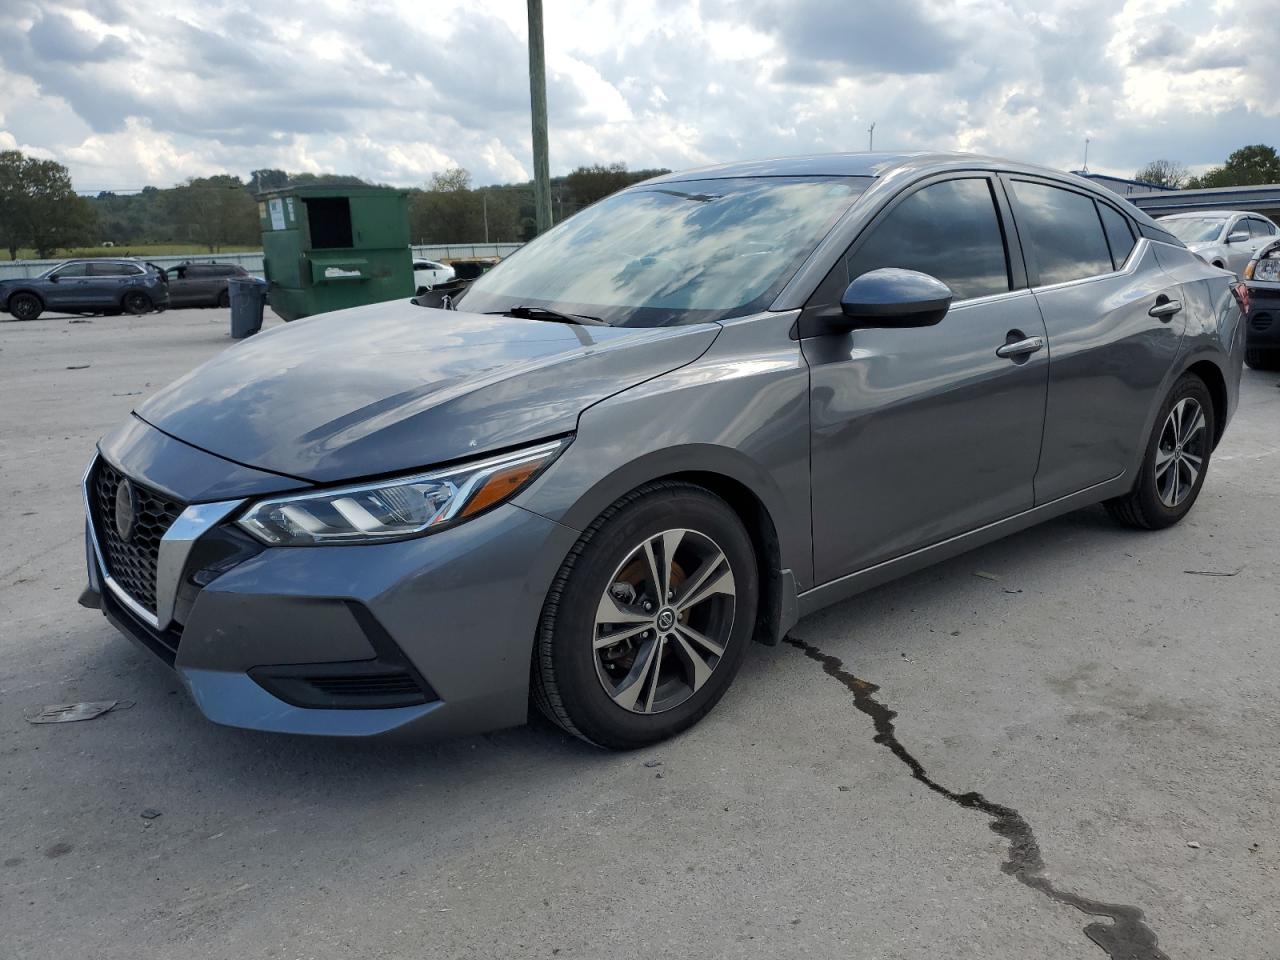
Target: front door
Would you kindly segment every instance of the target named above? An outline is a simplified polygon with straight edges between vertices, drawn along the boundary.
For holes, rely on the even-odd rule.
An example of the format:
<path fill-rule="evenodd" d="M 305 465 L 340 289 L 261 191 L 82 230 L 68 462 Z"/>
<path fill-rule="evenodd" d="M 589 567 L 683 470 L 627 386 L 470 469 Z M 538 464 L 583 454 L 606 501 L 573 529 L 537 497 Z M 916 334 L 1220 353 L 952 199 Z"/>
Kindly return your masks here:
<path fill-rule="evenodd" d="M 892 266 L 918 270 L 947 282 L 956 298 L 939 325 L 913 329 L 864 329 L 802 338 L 802 350 L 811 368 L 811 454 L 815 582 L 819 584 L 947 539 L 1033 507 L 1033 482 L 1041 446 L 1048 363 L 1046 346 L 1005 357 L 996 352 L 1008 344 L 1045 339 L 1045 329 L 1034 297 L 1026 288 L 1020 254 L 1003 240 L 1013 232 L 1001 186 L 985 174 L 934 180 L 890 202 L 819 289 L 806 311 L 829 309 L 852 279 L 873 269 Z"/>
<path fill-rule="evenodd" d="M 43 286 L 41 292 L 47 309 L 54 311 L 72 311 L 88 305 L 90 300 L 90 282 L 88 278 L 88 266 L 85 262 L 69 263 L 58 269 Z"/>

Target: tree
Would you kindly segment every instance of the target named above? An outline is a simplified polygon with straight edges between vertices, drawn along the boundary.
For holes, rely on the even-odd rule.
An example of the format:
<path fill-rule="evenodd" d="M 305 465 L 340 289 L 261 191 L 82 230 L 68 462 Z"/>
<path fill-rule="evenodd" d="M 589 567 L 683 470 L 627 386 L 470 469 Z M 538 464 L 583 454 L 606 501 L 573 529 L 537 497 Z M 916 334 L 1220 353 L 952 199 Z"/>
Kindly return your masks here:
<path fill-rule="evenodd" d="M 19 247 L 33 246 L 41 259 L 50 258 L 60 249 L 74 247 L 90 240 L 96 228 L 96 214 L 89 202 L 75 194 L 67 168 L 54 161 L 28 157 L 17 151 L 2 151 L 0 155 L 0 231 L 4 245 L 14 260 Z"/>
<path fill-rule="evenodd" d="M 289 174 L 283 170 L 271 168 L 252 171 L 248 187 L 249 192 L 255 196 L 262 193 L 287 186 L 290 179 Z"/>
<path fill-rule="evenodd" d="M 1179 162 L 1161 159 L 1150 162 L 1134 174 L 1134 179 L 1159 186 L 1174 189 L 1181 188 L 1188 178 L 1189 174 L 1187 167 Z"/>
<path fill-rule="evenodd" d="M 13 150 L 0 151 L 0 244 L 9 251 L 10 259 L 16 259 L 17 249 L 24 245 L 20 223 L 20 199 L 23 194 L 21 186 L 21 170 L 25 159 L 19 151 Z"/>
<path fill-rule="evenodd" d="M 173 214 L 179 225 L 185 228 L 188 238 L 200 241 L 211 253 L 228 243 L 251 243 L 258 235 L 258 219 L 255 202 L 239 178 L 228 174 L 222 174 L 211 177 L 187 180 L 186 185 L 172 191 L 170 203 Z"/>
<path fill-rule="evenodd" d="M 1280 157 L 1274 147 L 1261 144 L 1256 144 L 1239 148 L 1228 157 L 1224 165 L 1211 169 L 1201 176 L 1191 178 L 1185 185 L 1189 188 L 1210 188 L 1270 183 L 1280 183 Z"/>

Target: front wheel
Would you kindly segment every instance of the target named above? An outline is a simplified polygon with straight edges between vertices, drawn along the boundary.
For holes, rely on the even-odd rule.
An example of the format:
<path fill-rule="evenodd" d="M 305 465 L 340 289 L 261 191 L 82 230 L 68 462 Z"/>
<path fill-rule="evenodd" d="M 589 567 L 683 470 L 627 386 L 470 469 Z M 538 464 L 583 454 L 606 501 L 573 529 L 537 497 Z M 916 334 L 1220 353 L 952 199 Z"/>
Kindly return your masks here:
<path fill-rule="evenodd" d="M 647 485 L 616 502 L 589 527 L 567 558 L 549 592 L 541 618 L 532 671 L 534 700 L 543 712 L 565 730 L 589 742 L 613 749 L 633 749 L 665 739 L 693 725 L 714 707 L 736 674 L 754 630 L 759 592 L 756 559 L 750 539 L 732 508 L 708 490 L 689 483 L 665 481 Z"/>
<path fill-rule="evenodd" d="M 43 311 L 43 305 L 38 297 L 32 294 L 22 293 L 13 296 L 9 301 L 8 310 L 17 320 L 26 321 L 37 319 Z"/>
<path fill-rule="evenodd" d="M 1198 497 L 1207 472 L 1214 443 L 1215 422 L 1212 396 L 1204 382 L 1194 374 L 1185 374 L 1174 386 L 1160 410 L 1133 490 L 1126 496 L 1107 501 L 1106 505 L 1113 518 L 1129 526 L 1146 529 L 1160 529 L 1177 523 L 1188 513 Z"/>
<path fill-rule="evenodd" d="M 140 291 L 131 291 L 123 297 L 122 308 L 131 315 L 141 315 L 150 312 L 153 308 L 152 300 L 147 294 Z"/>

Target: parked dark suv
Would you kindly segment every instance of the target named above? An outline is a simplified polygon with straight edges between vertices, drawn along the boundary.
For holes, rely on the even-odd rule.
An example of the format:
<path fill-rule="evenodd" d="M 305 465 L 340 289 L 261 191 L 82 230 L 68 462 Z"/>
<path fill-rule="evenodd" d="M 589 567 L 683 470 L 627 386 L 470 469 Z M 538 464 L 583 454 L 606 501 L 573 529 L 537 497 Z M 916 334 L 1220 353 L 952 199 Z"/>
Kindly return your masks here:
<path fill-rule="evenodd" d="M 173 307 L 219 307 L 226 308 L 230 306 L 228 283 L 231 278 L 250 276 L 243 267 L 234 264 L 188 263 L 166 270 L 169 292 L 169 305 Z"/>
<path fill-rule="evenodd" d="M 46 311 L 69 313 L 104 313 L 123 312 L 142 314 L 168 306 L 168 292 L 164 274 L 154 265 L 135 260 L 116 259 L 67 260 L 35 278 L 0 280 L 0 310 L 5 310 L 19 320 L 34 320 Z"/>

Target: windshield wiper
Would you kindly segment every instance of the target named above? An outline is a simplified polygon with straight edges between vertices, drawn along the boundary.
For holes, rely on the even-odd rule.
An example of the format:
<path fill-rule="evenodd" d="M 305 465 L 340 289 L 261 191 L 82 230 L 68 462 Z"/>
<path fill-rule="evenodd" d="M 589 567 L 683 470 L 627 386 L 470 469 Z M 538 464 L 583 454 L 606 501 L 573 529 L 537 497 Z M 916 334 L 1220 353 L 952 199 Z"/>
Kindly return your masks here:
<path fill-rule="evenodd" d="M 543 320 L 589 326 L 609 326 L 611 325 L 597 317 L 586 315 L 566 313 L 539 306 L 525 305 L 516 305 L 501 311 L 490 311 L 490 315 L 500 315 L 526 319 Z"/>

